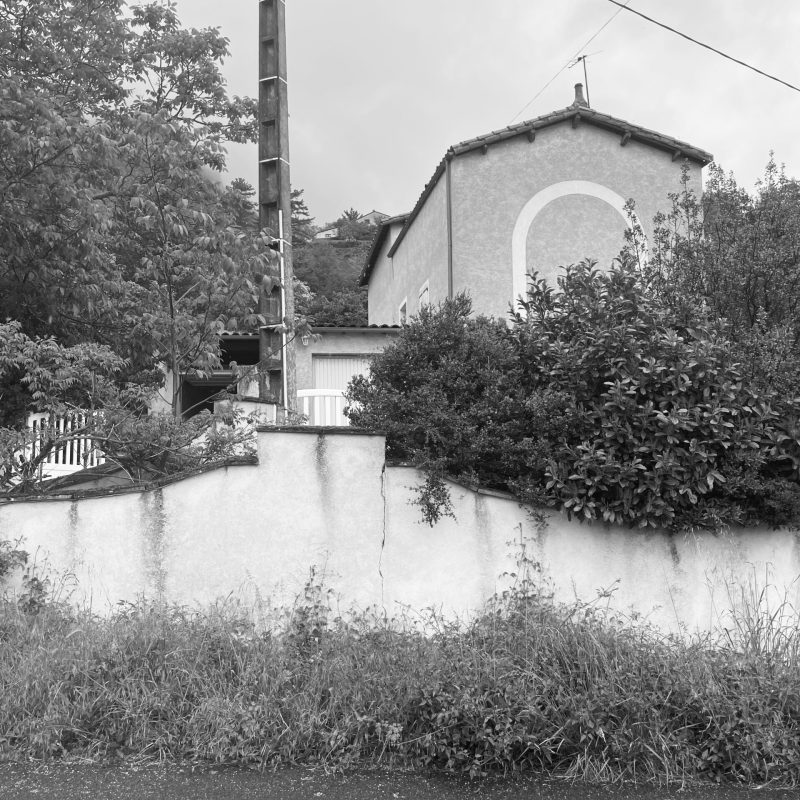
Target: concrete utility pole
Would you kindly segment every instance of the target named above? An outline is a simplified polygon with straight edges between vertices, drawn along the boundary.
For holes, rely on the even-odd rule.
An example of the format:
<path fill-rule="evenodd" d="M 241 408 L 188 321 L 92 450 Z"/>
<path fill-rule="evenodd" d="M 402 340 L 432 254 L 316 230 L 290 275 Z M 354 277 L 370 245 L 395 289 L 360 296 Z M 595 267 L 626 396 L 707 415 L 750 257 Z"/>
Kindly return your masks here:
<path fill-rule="evenodd" d="M 291 236 L 291 204 L 285 11 L 285 0 L 259 0 L 259 217 L 261 229 L 266 228 L 278 240 L 280 265 L 280 286 L 269 292 L 261 289 L 260 312 L 268 321 L 260 333 L 260 370 L 259 393 L 262 400 L 278 395 L 285 410 L 297 409 L 293 334 L 278 331 L 281 325 L 292 324 L 294 316 L 293 271 Z M 277 384 L 277 370 L 280 369 L 280 391 Z"/>

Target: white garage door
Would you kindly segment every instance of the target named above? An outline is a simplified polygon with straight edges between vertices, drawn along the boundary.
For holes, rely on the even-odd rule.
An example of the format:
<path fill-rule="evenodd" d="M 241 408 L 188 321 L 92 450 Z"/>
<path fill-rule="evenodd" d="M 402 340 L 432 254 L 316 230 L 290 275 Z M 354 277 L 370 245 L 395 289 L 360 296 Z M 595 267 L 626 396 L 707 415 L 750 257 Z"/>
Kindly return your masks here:
<path fill-rule="evenodd" d="M 331 426 L 345 426 L 350 423 L 344 414 L 345 403 L 344 392 L 354 375 L 369 373 L 370 357 L 366 355 L 349 355 L 347 356 L 312 356 L 313 389 L 297 391 L 301 411 L 312 425 Z"/>
<path fill-rule="evenodd" d="M 312 360 L 313 372 L 313 386 L 317 389 L 337 389 L 342 391 L 346 389 L 350 381 L 355 375 L 368 373 L 370 361 L 368 356 L 350 356 L 313 356 Z"/>

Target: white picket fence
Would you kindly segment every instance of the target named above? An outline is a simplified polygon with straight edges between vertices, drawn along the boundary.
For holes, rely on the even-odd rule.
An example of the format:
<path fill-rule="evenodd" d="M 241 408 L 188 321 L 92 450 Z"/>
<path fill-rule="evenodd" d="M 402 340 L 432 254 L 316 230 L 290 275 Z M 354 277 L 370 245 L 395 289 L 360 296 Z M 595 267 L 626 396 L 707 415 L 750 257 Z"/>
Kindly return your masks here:
<path fill-rule="evenodd" d="M 44 442 L 49 438 L 67 438 L 64 444 L 52 450 L 41 465 L 43 474 L 53 477 L 69 474 L 104 463 L 106 458 L 95 446 L 91 437 L 78 433 L 71 437 L 71 432 L 80 431 L 86 427 L 87 419 L 85 414 L 78 413 L 66 416 L 53 418 L 47 413 L 34 413 L 29 415 L 27 422 L 31 441 L 25 452 L 27 458 L 35 457 L 41 450 Z"/>
<path fill-rule="evenodd" d="M 49 438 L 65 438 L 66 442 L 51 451 L 42 463 L 42 476 L 55 477 L 69 474 L 104 463 L 106 457 L 98 450 L 90 436 L 79 433 L 71 437 L 71 431 L 80 431 L 86 426 L 87 418 L 85 414 L 76 413 L 68 416 L 51 418 L 48 413 L 34 413 L 29 415 L 27 422 L 30 442 L 25 450 L 25 458 L 31 458 L 41 451 L 44 442 Z M 346 403 L 343 390 L 329 389 L 298 390 L 299 411 L 306 416 L 310 425 L 325 426 L 348 426 L 349 422 L 344 413 Z M 271 418 L 259 421 L 274 421 L 275 408 L 261 405 L 256 409 L 261 413 L 272 412 Z M 249 403 L 239 402 L 249 410 Z"/>
<path fill-rule="evenodd" d="M 299 411 L 308 418 L 308 424 L 318 426 L 348 426 L 349 422 L 344 413 L 346 403 L 343 390 L 329 389 L 309 389 L 305 390 L 297 390 Z"/>

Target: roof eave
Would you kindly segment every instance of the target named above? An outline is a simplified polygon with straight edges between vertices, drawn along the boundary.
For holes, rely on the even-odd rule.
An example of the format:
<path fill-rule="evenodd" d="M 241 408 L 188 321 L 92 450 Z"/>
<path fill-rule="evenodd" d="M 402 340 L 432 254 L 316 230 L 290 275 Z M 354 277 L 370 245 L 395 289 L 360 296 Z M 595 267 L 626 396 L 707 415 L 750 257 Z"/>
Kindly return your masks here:
<path fill-rule="evenodd" d="M 387 257 L 392 258 L 399 247 L 406 234 L 445 171 L 446 162 L 453 156 L 450 149 L 442 159 L 436 169 L 432 177 L 426 185 L 413 209 L 409 214 L 403 227 L 388 252 Z"/>
<path fill-rule="evenodd" d="M 569 107 L 500 130 L 458 143 L 451 148 L 452 153 L 457 156 L 512 138 L 578 118 L 583 122 L 624 135 L 629 134 L 628 138 L 663 150 L 674 155 L 679 152 L 680 157 L 690 158 L 704 167 L 713 161 L 713 155 L 690 144 L 586 107 Z"/>
<path fill-rule="evenodd" d="M 447 161 L 453 158 L 498 142 L 545 128 L 580 117 L 580 121 L 619 133 L 626 141 L 633 140 L 671 153 L 673 160 L 686 157 L 704 167 L 713 161 L 713 155 L 687 143 L 597 111 L 585 106 L 572 106 L 459 143 L 450 147 L 421 194 L 412 211 L 408 214 L 404 225 L 388 252 L 387 257 L 393 257 L 422 208 L 444 172 Z M 381 228 L 376 236 L 365 266 L 359 278 L 359 285 L 367 285 L 378 250 L 383 241 Z M 384 219 L 382 226 L 390 221 Z"/>
<path fill-rule="evenodd" d="M 381 247 L 392 225 L 401 222 L 405 223 L 410 214 L 401 214 L 381 220 L 378 225 L 378 229 L 373 239 L 363 267 L 359 276 L 358 283 L 359 286 L 364 286 L 368 284 L 369 278 Z"/>

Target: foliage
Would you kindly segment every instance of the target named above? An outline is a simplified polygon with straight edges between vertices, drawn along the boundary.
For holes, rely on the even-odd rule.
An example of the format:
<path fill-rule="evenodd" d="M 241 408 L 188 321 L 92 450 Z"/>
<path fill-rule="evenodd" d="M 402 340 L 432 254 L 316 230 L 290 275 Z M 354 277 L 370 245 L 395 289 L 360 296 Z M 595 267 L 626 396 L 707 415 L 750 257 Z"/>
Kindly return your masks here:
<path fill-rule="evenodd" d="M 359 221 L 360 213 L 356 210 L 352 208 L 344 211 L 340 217 L 330 226 L 338 228 L 338 238 L 347 241 L 353 241 L 370 242 L 375 233 L 375 225 L 367 220 Z"/>
<path fill-rule="evenodd" d="M 674 304 L 682 298 L 700 298 L 714 312 L 727 319 L 733 337 L 758 325 L 771 329 L 787 325 L 796 329 L 800 305 L 800 183 L 786 176 L 771 158 L 754 195 L 739 187 L 732 175 L 726 175 L 718 165 L 710 166 L 702 197 L 698 199 L 688 187 L 688 175 L 684 173 L 683 190 L 670 196 L 672 207 L 669 213 L 656 216 L 647 272 L 649 281 L 663 299 Z"/>
<path fill-rule="evenodd" d="M 546 598 L 533 578 L 524 579 L 496 598 L 470 622 L 458 623 L 429 612 L 420 624 L 374 612 L 332 613 L 329 594 L 312 579 L 294 607 L 259 624 L 256 614 L 233 602 L 203 610 L 122 603 L 107 620 L 49 603 L 27 611 L 9 603 L 0 606 L 0 692 L 0 748 L 8 758 L 113 757 L 266 767 L 305 763 L 336 769 L 380 764 L 422 770 L 433 767 L 474 776 L 515 773 L 568 777 L 593 782 L 716 782 L 796 786 L 800 780 L 800 654 L 796 613 L 768 614 L 758 604 L 738 610 L 733 638 L 683 640 L 605 613 L 592 604 L 557 605 Z M 768 626 L 756 647 L 751 632 L 763 617 Z"/>
<path fill-rule="evenodd" d="M 306 202 L 303 196 L 305 190 L 301 189 L 293 189 L 291 192 L 291 204 L 292 246 L 296 249 L 307 245 L 314 239 L 314 228 L 313 223 L 315 219 L 310 216 Z"/>
<path fill-rule="evenodd" d="M 123 468 L 133 483 L 145 483 L 161 477 L 193 469 L 237 455 L 254 455 L 252 432 L 238 413 L 232 416 L 204 411 L 185 420 L 180 420 L 167 413 L 138 414 L 121 403 L 114 406 L 107 406 L 92 427 L 92 438 L 107 460 Z"/>
<path fill-rule="evenodd" d="M 53 451 L 70 440 L 87 435 L 87 426 L 77 427 L 67 433 L 57 430 L 54 419 L 80 411 L 90 420 L 93 409 L 118 398 L 120 391 L 117 380 L 124 367 L 124 361 L 105 346 L 88 343 L 66 347 L 51 339 L 30 338 L 22 332 L 20 322 L 0 323 L 0 491 L 28 492 L 39 480 L 43 463 Z M 48 424 L 35 432 L 25 429 L 25 421 L 29 413 L 45 414 Z"/>
<path fill-rule="evenodd" d="M 543 480 L 548 459 L 552 456 L 550 442 L 559 440 L 573 424 L 574 414 L 564 396 L 546 387 L 526 395 L 523 390 L 525 382 L 512 341 L 504 324 L 484 317 L 470 317 L 471 301 L 463 294 L 437 308 L 427 306 L 406 326 L 397 340 L 372 360 L 370 376 L 356 376 L 348 391 L 348 415 L 353 425 L 387 432 L 387 456 L 412 461 L 429 473 L 420 497 L 425 519 L 433 523 L 438 517 L 442 495 L 442 478 L 446 475 L 499 488 L 507 487 L 509 476 L 529 474 Z"/>
<path fill-rule="evenodd" d="M 0 0 L 0 149 L 3 153 L 3 172 L 0 176 L 0 318 L 16 318 L 29 336 L 54 336 L 65 346 L 89 341 L 108 345 L 124 359 L 131 379 L 151 380 L 155 363 L 166 363 L 176 372 L 207 369 L 219 363 L 218 333 L 223 327 L 256 325 L 260 320 L 255 312 L 259 280 L 275 280 L 266 240 L 253 224 L 252 202 L 242 184 L 221 190 L 210 176 L 224 168 L 224 142 L 253 140 L 256 135 L 256 102 L 248 98 L 228 97 L 218 65 L 227 53 L 227 42 L 216 29 L 182 30 L 172 4 L 148 3 L 126 11 L 121 0 L 77 0 L 66 5 L 34 0 L 21 3 Z"/>
<path fill-rule="evenodd" d="M 116 395 L 115 379 L 125 366 L 123 360 L 106 346 L 88 343 L 66 347 L 52 338 L 32 338 L 23 333 L 19 321 L 0 324 L 0 419 L 6 424 L 14 423 L 32 411 L 62 414 L 78 409 L 90 409 Z M 11 386 L 13 391 L 6 395 L 5 386 Z"/>
<path fill-rule="evenodd" d="M 370 376 L 354 379 L 348 394 L 353 424 L 387 431 L 387 455 L 411 459 L 431 476 L 422 491 L 427 520 L 434 521 L 443 475 L 512 490 L 528 503 L 558 507 L 581 519 L 640 526 L 716 529 L 734 523 L 786 524 L 800 519 L 800 400 L 779 394 L 774 388 L 744 381 L 727 338 L 704 318 L 696 317 L 690 326 L 676 324 L 669 309 L 647 295 L 638 271 L 622 263 L 605 274 L 584 263 L 567 269 L 556 290 L 534 278 L 510 328 L 483 318 L 469 318 L 469 302 L 462 297 L 421 313 L 386 351 L 374 359 Z"/>
<path fill-rule="evenodd" d="M 313 240 L 303 247 L 294 250 L 294 267 L 297 277 L 307 283 L 316 295 L 331 298 L 336 292 L 357 290 L 357 279 L 368 251 L 368 242 L 349 242 L 330 240 Z"/>
<path fill-rule="evenodd" d="M 29 554 L 18 546 L 6 540 L 0 539 L 0 587 L 6 578 L 16 570 L 24 567 L 28 560 Z"/>
<path fill-rule="evenodd" d="M 101 449 L 107 460 L 119 464 L 134 481 L 143 481 L 246 452 L 248 433 L 235 418 L 216 417 L 205 413 L 183 422 L 169 414 L 146 414 L 147 390 L 139 385 L 121 383 L 120 377 L 125 367 L 123 360 L 106 346 L 88 343 L 67 347 L 51 339 L 30 338 L 22 332 L 20 322 L 0 324 L 0 387 L 10 386 L 13 390 L 9 398 L 5 390 L 0 390 L 0 406 L 7 416 L 0 429 L 0 493 L 17 495 L 47 490 L 41 484 L 49 455 L 73 441 L 91 439 L 93 447 Z M 42 424 L 35 430 L 25 428 L 24 419 L 31 413 L 42 414 Z M 57 421 L 64 418 L 79 419 L 79 423 L 65 429 L 58 426 Z"/>
<path fill-rule="evenodd" d="M 753 195 L 736 184 L 735 178 L 716 165 L 711 165 L 701 199 L 688 188 L 688 174 L 684 172 L 683 190 L 670 195 L 671 209 L 667 214 L 658 214 L 654 221 L 654 233 L 647 262 L 642 265 L 649 289 L 680 319 L 691 316 L 700 303 L 710 314 L 723 318 L 744 377 L 762 388 L 775 390 L 780 394 L 797 395 L 800 382 L 800 231 L 800 185 L 771 159 Z M 631 250 L 641 249 L 642 239 L 636 235 Z"/>
<path fill-rule="evenodd" d="M 293 195 L 293 209 L 294 269 L 296 276 L 306 284 L 312 292 L 310 297 L 296 299 L 297 312 L 311 324 L 344 327 L 366 325 L 368 320 L 366 290 L 358 286 L 357 282 L 376 229 L 372 223 L 358 220 L 359 212 L 352 208 L 344 212 L 337 221 L 329 226 L 338 228 L 337 240 L 315 240 L 307 207 L 302 197 L 302 190 L 294 190 Z"/>
<path fill-rule="evenodd" d="M 585 264 L 567 270 L 556 294 L 541 282 L 535 283 L 514 322 L 525 374 L 569 391 L 584 420 L 581 432 L 566 443 L 548 470 L 548 488 L 568 512 L 587 518 L 627 524 L 717 528 L 735 522 L 783 524 L 797 518 L 800 507 L 800 440 L 797 435 L 800 403 L 744 383 L 727 340 L 700 318 L 694 328 L 676 327 L 669 312 L 646 296 L 637 273 L 622 266 L 602 275 Z"/>
<path fill-rule="evenodd" d="M 367 326 L 368 320 L 367 295 L 366 289 L 357 288 L 353 289 L 336 291 L 330 296 L 321 295 L 313 296 L 306 302 L 296 304 L 302 310 L 311 325 L 347 327 Z"/>

